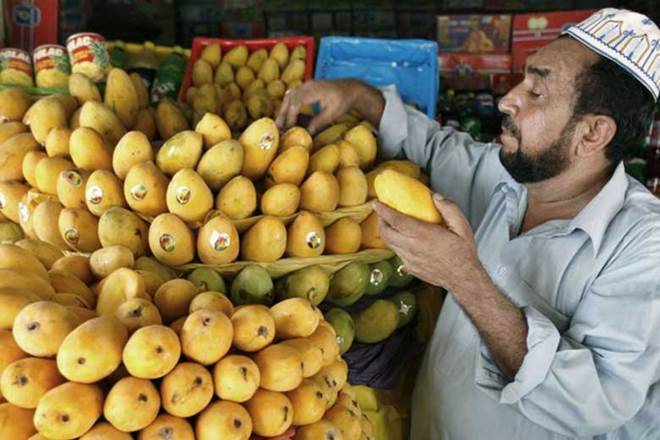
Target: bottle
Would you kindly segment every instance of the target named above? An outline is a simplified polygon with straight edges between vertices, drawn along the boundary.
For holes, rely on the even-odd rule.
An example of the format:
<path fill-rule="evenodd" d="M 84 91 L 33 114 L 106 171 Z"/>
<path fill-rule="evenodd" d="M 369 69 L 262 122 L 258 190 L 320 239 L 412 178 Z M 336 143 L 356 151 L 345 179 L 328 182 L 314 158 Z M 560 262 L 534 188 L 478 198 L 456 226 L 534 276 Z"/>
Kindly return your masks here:
<path fill-rule="evenodd" d="M 153 104 L 164 98 L 169 98 L 176 100 L 181 86 L 186 67 L 186 60 L 183 53 L 183 49 L 179 46 L 175 46 L 172 52 L 163 59 L 159 66 L 151 92 L 151 99 Z"/>
<path fill-rule="evenodd" d="M 125 47 L 125 43 L 121 40 L 117 40 L 110 51 L 111 66 L 125 70 L 126 70 L 128 59 Z"/>
<path fill-rule="evenodd" d="M 147 40 L 144 44 L 143 50 L 136 54 L 129 57 L 128 69 L 126 70 L 130 73 L 135 72 L 139 74 L 145 82 L 148 91 L 150 90 L 156 74 L 158 66 L 158 59 L 155 52 L 155 44 Z"/>

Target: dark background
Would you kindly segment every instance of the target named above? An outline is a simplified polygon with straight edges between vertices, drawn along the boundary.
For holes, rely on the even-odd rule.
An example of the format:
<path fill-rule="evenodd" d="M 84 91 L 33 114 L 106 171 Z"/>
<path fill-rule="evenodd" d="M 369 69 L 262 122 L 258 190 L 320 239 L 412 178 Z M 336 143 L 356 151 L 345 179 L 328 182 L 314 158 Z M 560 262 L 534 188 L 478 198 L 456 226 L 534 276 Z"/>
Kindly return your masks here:
<path fill-rule="evenodd" d="M 601 0 L 422 0 L 416 1 L 332 0 L 88 0 L 61 0 L 60 24 L 61 42 L 69 34 L 85 30 L 100 32 L 109 40 L 118 39 L 137 42 L 148 40 L 164 45 L 178 44 L 189 48 L 194 35 L 234 38 L 252 38 L 266 36 L 299 35 L 348 35 L 390 38 L 421 38 L 436 39 L 435 16 L 441 14 L 486 14 L 585 9 L 595 9 L 611 6 L 628 8 L 648 15 L 658 23 L 660 16 L 660 0 L 631 0 L 620 2 Z"/>

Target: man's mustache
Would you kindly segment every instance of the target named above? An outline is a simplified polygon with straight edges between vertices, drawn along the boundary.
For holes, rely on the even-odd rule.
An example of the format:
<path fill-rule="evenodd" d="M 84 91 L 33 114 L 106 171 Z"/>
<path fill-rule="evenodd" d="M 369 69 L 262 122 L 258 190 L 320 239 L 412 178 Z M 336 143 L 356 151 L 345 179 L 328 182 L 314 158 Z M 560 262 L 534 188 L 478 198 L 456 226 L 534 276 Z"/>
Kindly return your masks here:
<path fill-rule="evenodd" d="M 510 132 L 511 135 L 518 139 L 520 139 L 520 132 L 518 128 L 513 122 L 510 116 L 506 114 L 503 118 L 502 122 L 502 126 L 506 131 Z"/>

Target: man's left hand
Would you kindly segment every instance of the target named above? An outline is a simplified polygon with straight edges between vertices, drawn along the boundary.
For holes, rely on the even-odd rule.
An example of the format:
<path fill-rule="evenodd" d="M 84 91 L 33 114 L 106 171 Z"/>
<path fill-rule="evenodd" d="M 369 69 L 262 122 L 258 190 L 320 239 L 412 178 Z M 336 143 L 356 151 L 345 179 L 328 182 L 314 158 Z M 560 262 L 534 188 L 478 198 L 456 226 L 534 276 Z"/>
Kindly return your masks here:
<path fill-rule="evenodd" d="M 387 244 L 402 260 L 407 271 L 416 277 L 426 282 L 446 289 L 451 292 L 455 292 L 484 272 L 477 255 L 476 245 L 471 227 L 460 208 L 454 203 L 434 194 L 433 199 L 436 207 L 444 219 L 444 225 L 437 225 L 418 220 L 394 210 L 379 202 L 375 202 L 374 207 L 380 218 L 380 236 Z"/>

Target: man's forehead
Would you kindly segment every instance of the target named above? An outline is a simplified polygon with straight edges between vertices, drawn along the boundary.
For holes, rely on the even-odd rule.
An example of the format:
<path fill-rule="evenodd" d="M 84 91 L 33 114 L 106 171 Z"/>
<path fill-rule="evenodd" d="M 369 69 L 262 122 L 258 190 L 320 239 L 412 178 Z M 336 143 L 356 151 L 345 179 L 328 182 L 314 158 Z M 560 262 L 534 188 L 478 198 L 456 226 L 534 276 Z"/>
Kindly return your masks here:
<path fill-rule="evenodd" d="M 577 73 L 582 71 L 585 66 L 590 65 L 597 61 L 598 57 L 596 53 L 572 38 L 561 38 L 541 48 L 526 60 L 527 73 L 536 74 L 547 73 L 544 75 L 539 75 L 552 79 L 565 80 L 569 78 L 574 78 Z"/>

